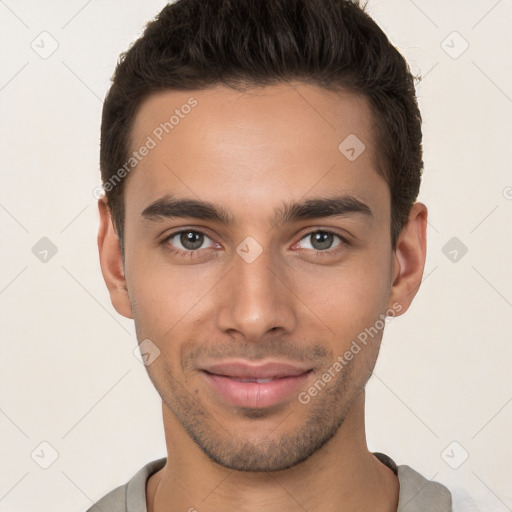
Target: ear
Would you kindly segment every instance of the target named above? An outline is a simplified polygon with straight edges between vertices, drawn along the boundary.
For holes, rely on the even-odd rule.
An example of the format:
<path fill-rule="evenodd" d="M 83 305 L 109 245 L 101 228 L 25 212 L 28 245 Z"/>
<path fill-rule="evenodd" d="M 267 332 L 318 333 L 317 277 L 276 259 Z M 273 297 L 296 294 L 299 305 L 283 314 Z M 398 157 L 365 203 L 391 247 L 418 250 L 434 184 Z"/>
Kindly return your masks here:
<path fill-rule="evenodd" d="M 420 286 L 423 274 L 426 256 L 426 232 L 428 211 L 423 203 L 416 202 L 411 209 L 408 221 L 400 233 L 392 260 L 392 283 L 388 303 L 388 307 L 398 312 L 395 316 L 399 316 L 407 311 Z M 398 303 L 402 309 L 395 308 Z"/>
<path fill-rule="evenodd" d="M 98 200 L 98 206 L 100 218 L 100 225 L 97 239 L 99 252 L 100 263 L 102 274 L 110 294 L 112 304 L 118 313 L 128 318 L 133 318 L 124 272 L 119 238 L 114 229 L 110 211 L 106 198 L 103 197 Z"/>

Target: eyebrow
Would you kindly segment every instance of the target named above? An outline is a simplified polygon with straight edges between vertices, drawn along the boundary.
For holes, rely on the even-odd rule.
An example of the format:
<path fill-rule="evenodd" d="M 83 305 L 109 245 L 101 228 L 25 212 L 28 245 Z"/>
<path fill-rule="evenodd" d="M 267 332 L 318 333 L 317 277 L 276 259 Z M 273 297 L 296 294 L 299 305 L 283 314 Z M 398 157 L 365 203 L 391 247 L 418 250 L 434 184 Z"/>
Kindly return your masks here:
<path fill-rule="evenodd" d="M 342 195 L 333 197 L 308 199 L 301 202 L 287 202 L 275 211 L 271 221 L 272 229 L 281 224 L 295 223 L 299 221 L 341 216 L 362 215 L 366 217 L 373 217 L 373 213 L 368 205 L 351 195 Z M 168 218 L 192 218 L 213 221 L 230 226 L 235 224 L 234 216 L 221 205 L 216 205 L 210 202 L 188 198 L 179 198 L 168 194 L 153 202 L 142 211 L 141 216 L 147 221 L 157 221 Z"/>

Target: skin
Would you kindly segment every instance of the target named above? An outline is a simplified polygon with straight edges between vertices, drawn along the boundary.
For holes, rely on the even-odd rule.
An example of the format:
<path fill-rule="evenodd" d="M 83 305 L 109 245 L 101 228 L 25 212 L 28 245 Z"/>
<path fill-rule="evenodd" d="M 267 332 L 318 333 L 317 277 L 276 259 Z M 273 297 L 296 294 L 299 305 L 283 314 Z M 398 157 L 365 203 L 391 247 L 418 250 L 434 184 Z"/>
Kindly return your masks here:
<path fill-rule="evenodd" d="M 312 85 L 296 83 L 264 87 L 243 93 L 221 86 L 199 91 L 167 91 L 150 96 L 137 112 L 132 133 L 133 150 L 139 147 L 156 126 L 193 96 L 199 104 L 133 169 L 125 184 L 125 266 L 105 198 L 99 200 L 100 224 L 98 243 L 102 272 L 114 306 L 121 315 L 134 319 L 138 340 L 149 338 L 161 353 L 146 369 L 161 397 L 168 463 L 147 481 L 147 511 L 310 511 L 397 511 L 399 479 L 367 449 L 364 418 L 364 388 L 377 360 L 383 329 L 307 404 L 300 403 L 296 393 L 272 408 L 239 408 L 225 402 L 210 389 L 199 369 L 205 361 L 220 362 L 224 357 L 301 361 L 314 368 L 301 390 L 307 391 L 350 347 L 353 340 L 390 309 L 405 313 L 419 288 L 425 263 L 427 208 L 417 201 L 393 251 L 390 239 L 390 189 L 377 171 L 378 154 L 371 134 L 372 118 L 366 98 L 351 93 L 337 94 Z M 302 221 L 272 226 L 269 219 L 282 202 L 332 196 L 334 192 L 352 195 L 370 207 L 373 216 L 357 214 Z M 198 219 L 162 218 L 151 223 L 140 214 L 149 204 L 167 194 L 210 201 L 230 211 L 236 221 L 233 226 Z M 194 248 L 178 237 L 164 239 L 181 228 L 206 234 L 196 254 L 181 258 L 165 249 L 170 246 L 185 253 Z M 356 134 L 367 148 L 355 161 L 349 161 L 337 147 L 350 134 Z M 260 257 L 248 264 L 235 250 L 250 235 L 263 248 Z M 310 234 L 326 229 L 345 238 L 345 242 L 335 236 L 323 249 Z"/>

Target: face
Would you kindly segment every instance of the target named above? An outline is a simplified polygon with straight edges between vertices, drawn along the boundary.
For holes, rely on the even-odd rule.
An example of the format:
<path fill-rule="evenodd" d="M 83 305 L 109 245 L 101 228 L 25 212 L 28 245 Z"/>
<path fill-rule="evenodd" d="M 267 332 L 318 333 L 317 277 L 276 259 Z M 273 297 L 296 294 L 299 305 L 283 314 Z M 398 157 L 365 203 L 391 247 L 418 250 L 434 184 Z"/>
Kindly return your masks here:
<path fill-rule="evenodd" d="M 366 99 L 352 94 L 337 94 L 306 84 L 287 84 L 240 92 L 221 87 L 198 91 L 168 91 L 151 96 L 140 106 L 132 132 L 132 151 L 139 151 L 140 160 L 125 182 L 125 268 L 115 285 L 109 276 L 113 304 L 120 313 L 134 319 L 139 344 L 144 340 L 153 361 L 145 367 L 181 435 L 190 436 L 213 461 L 236 470 L 256 471 L 284 469 L 305 460 L 335 435 L 363 390 L 376 361 L 386 316 L 404 313 L 411 299 L 410 284 L 401 291 L 395 287 L 402 263 L 390 245 L 390 191 L 375 169 L 379 158 L 371 135 L 372 119 Z M 121 261 L 115 251 L 103 257 L 102 268 L 108 266 L 107 259 Z"/>

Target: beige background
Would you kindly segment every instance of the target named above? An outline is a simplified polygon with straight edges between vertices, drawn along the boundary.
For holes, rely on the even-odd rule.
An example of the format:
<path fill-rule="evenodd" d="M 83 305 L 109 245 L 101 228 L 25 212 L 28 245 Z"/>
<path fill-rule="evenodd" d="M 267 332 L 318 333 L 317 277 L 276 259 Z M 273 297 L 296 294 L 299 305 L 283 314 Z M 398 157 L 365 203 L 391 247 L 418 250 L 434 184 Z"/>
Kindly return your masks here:
<path fill-rule="evenodd" d="M 100 182 L 98 162 L 101 107 L 118 55 L 139 35 L 144 23 L 163 7 L 164 1 L 74 0 L 1 0 L 0 5 L 0 41 L 3 49 L 0 73 L 0 151 L 2 182 L 0 193 L 1 256 L 0 271 L 1 350 L 0 435 L 0 511 L 83 511 L 112 488 L 127 481 L 144 463 L 165 455 L 160 403 L 143 366 L 133 354 L 136 343 L 133 325 L 114 311 L 100 272 L 96 243 L 98 216 L 93 190 Z M 427 477 L 446 483 L 461 504 L 456 510 L 512 511 L 511 437 L 512 425 L 512 345 L 510 321 L 512 310 L 512 174 L 511 170 L 512 96 L 512 2 L 508 0 L 437 1 L 431 0 L 369 0 L 369 11 L 408 60 L 414 72 L 424 75 L 417 92 L 424 119 L 425 174 L 420 198 L 430 210 L 429 247 L 424 283 L 409 313 L 388 324 L 375 374 L 368 386 L 367 422 L 369 449 L 389 454 L 398 464 L 408 464 Z M 43 236 L 51 240 L 57 252 L 43 263 L 32 250 Z M 444 246 L 455 236 L 457 246 Z M 464 256 L 459 248 L 462 242 L 468 249 Z"/>

